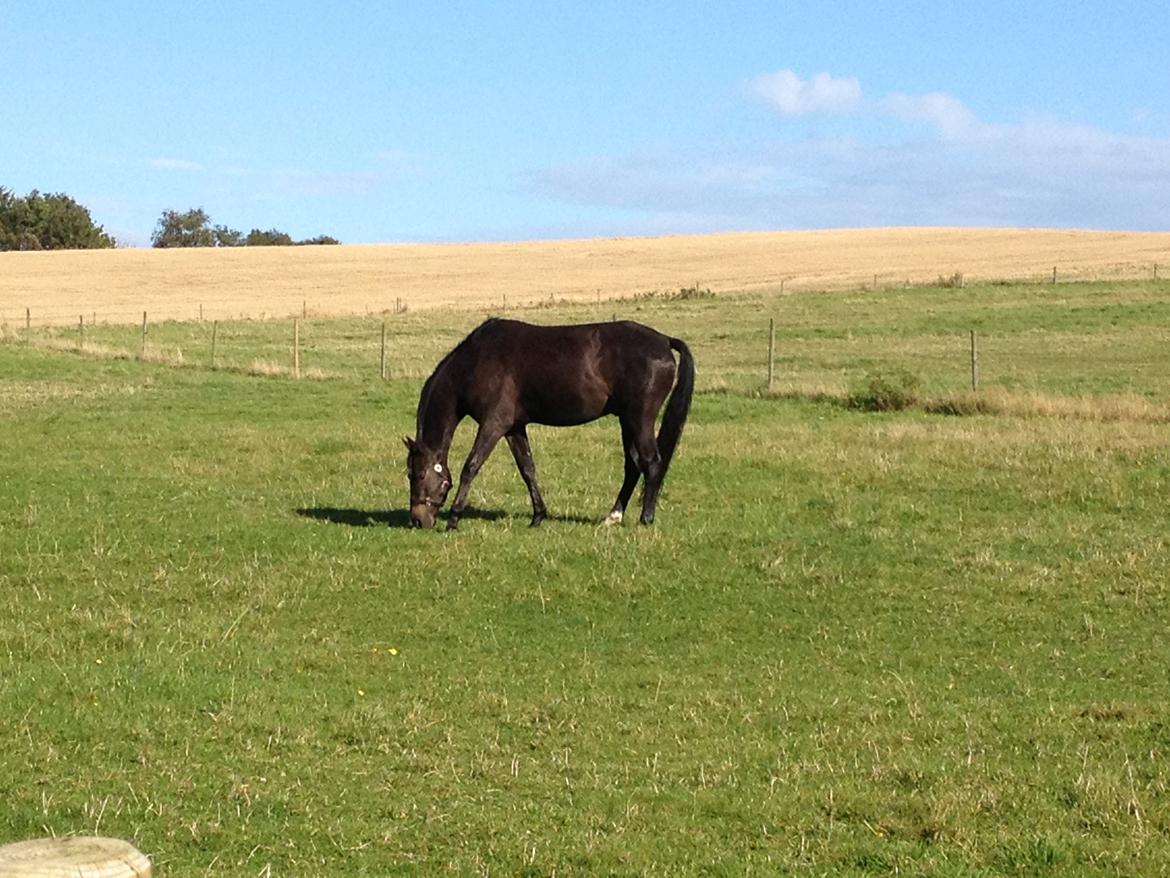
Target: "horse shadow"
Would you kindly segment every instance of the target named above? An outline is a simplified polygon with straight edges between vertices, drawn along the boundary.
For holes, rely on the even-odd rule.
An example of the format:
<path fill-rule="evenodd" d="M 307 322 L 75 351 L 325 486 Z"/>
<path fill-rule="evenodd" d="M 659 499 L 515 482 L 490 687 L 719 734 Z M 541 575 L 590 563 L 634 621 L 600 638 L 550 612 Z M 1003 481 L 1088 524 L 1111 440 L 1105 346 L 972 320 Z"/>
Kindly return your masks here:
<path fill-rule="evenodd" d="M 370 510 L 330 507 L 296 508 L 295 513 L 301 517 L 333 524 L 354 527 L 376 527 L 409 528 L 411 524 L 409 510 Z M 467 508 L 461 516 L 462 520 L 476 519 L 490 521 L 519 517 L 514 514 L 500 510 L 484 510 Z M 546 520 L 550 521 L 579 524 L 597 524 L 598 520 L 580 516 L 566 515 L 549 515 Z M 442 512 L 440 519 L 445 521 L 447 514 Z"/>

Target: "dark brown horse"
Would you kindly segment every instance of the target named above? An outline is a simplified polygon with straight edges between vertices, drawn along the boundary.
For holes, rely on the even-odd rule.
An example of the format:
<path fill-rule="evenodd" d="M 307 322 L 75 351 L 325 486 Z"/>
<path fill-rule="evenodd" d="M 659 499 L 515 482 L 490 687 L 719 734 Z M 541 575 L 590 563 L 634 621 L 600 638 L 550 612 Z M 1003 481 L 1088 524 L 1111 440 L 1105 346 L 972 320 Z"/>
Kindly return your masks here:
<path fill-rule="evenodd" d="M 464 511 L 472 481 L 500 438 L 506 438 L 531 497 L 534 527 L 544 520 L 548 512 L 540 493 L 526 427 L 531 423 L 559 426 L 579 425 L 610 414 L 619 418 L 625 454 L 625 477 L 607 523 L 620 523 L 640 475 L 645 477 L 641 522 L 647 525 L 654 520 L 656 499 L 688 414 L 694 386 L 694 361 L 686 343 L 631 321 L 563 326 L 538 326 L 512 320 L 488 319 L 443 358 L 422 388 L 417 415 L 417 439 L 406 438 L 410 487 L 410 516 L 413 527 L 432 527 L 452 485 L 447 456 L 456 427 L 468 415 L 479 424 L 449 515 L 447 529 L 455 529 Z M 658 437 L 654 433 L 655 419 L 670 392 Z M 675 385 L 676 364 L 671 350 L 679 351 L 678 380 Z"/>

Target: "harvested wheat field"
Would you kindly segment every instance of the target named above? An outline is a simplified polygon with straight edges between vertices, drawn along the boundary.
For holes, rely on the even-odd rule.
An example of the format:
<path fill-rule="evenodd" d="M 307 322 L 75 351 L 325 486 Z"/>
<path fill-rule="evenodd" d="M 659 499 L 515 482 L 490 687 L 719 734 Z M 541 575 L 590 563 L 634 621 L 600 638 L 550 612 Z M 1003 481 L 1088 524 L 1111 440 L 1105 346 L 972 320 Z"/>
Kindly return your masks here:
<path fill-rule="evenodd" d="M 135 322 L 147 311 L 151 320 L 259 318 L 294 314 L 341 315 L 393 310 L 400 303 L 410 309 L 450 306 L 493 307 L 544 300 L 613 298 L 697 286 L 718 292 L 833 289 L 924 283 L 961 274 L 968 280 L 1019 279 L 1051 276 L 1054 266 L 1062 279 L 1149 277 L 1159 262 L 1170 272 L 1170 233 L 1144 233 L 996 229 L 902 228 L 467 244 L 403 244 L 268 248 L 0 253 L 0 322 L 41 325 L 85 321 Z"/>

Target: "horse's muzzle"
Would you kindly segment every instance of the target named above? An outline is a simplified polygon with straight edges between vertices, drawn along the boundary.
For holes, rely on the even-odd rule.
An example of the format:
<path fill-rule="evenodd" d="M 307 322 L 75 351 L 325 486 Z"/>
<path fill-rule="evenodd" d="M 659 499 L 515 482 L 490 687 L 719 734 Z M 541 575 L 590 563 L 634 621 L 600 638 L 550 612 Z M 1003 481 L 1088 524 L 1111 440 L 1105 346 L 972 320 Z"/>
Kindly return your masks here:
<path fill-rule="evenodd" d="M 411 526 L 415 528 L 430 528 L 434 526 L 437 516 L 437 510 L 427 503 L 419 503 L 411 506 L 410 513 Z"/>

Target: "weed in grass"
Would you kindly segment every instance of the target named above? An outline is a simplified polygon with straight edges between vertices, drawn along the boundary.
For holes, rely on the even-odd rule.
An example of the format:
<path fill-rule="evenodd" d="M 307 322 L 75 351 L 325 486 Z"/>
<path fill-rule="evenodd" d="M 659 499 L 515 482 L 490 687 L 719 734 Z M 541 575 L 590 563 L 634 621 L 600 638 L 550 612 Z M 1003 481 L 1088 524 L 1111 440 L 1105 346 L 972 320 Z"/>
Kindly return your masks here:
<path fill-rule="evenodd" d="M 849 407 L 872 412 L 901 411 L 911 407 L 919 402 L 921 378 L 904 369 L 873 372 L 859 385 L 850 392 L 846 402 Z"/>

